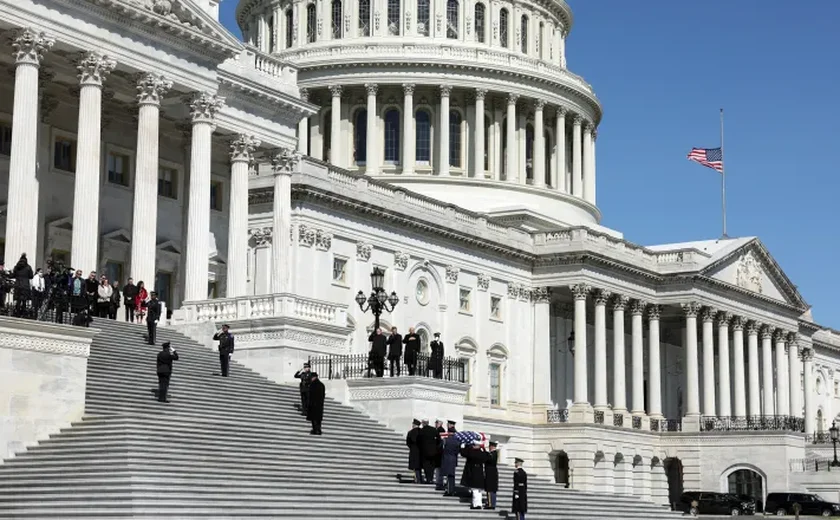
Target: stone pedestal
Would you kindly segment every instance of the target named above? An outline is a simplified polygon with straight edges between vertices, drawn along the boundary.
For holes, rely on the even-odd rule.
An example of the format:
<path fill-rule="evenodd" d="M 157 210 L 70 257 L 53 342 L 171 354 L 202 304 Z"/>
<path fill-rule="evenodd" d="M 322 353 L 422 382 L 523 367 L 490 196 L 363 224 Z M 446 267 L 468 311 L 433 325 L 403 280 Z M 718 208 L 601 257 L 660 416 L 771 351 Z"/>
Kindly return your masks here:
<path fill-rule="evenodd" d="M 700 427 L 701 415 L 691 415 L 689 416 L 685 416 L 682 420 L 682 431 L 689 433 L 695 433 L 700 431 Z"/>
<path fill-rule="evenodd" d="M 594 409 L 589 403 L 574 403 L 569 411 L 569 417 L 568 422 L 578 424 L 594 424 Z"/>
<path fill-rule="evenodd" d="M 465 397 L 469 388 L 467 384 L 414 376 L 391 378 L 372 378 L 331 381 L 327 382 L 330 395 L 356 408 L 385 425 L 399 432 L 407 431 L 411 426 L 412 419 L 427 419 L 432 423 L 437 419 L 444 421 L 452 420 L 458 422 L 459 430 L 463 421 Z M 347 390 L 341 390 L 343 385 Z"/>
<path fill-rule="evenodd" d="M 84 410 L 87 361 L 91 341 L 97 331 L 93 328 L 70 327 L 0 316 L 0 401 L 0 461 L 43 439 L 82 417 Z"/>

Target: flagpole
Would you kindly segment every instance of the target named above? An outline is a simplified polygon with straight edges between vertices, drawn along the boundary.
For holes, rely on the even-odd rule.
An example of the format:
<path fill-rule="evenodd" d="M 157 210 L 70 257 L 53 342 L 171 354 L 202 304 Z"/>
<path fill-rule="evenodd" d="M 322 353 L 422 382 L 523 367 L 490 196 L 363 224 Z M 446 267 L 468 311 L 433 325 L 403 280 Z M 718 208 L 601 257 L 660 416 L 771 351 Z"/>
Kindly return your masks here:
<path fill-rule="evenodd" d="M 726 211 L 726 179 L 724 157 L 724 112 L 722 107 L 720 110 L 720 137 L 721 159 L 721 184 L 722 206 L 722 238 L 728 238 L 727 232 Z"/>

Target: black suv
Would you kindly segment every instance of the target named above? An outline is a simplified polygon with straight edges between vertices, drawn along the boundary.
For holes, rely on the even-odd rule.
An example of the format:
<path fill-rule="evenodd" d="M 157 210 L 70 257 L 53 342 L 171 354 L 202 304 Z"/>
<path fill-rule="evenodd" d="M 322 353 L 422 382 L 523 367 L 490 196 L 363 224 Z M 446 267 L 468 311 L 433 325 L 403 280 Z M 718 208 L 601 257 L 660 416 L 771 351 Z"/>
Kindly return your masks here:
<path fill-rule="evenodd" d="M 693 515 L 704 514 L 712 514 L 732 516 L 747 515 L 754 515 L 756 507 L 755 501 L 748 497 L 740 497 L 729 493 L 709 492 L 685 492 L 681 496 L 676 508 L 679 511 Z"/>
<path fill-rule="evenodd" d="M 769 493 L 767 497 L 765 510 L 767 514 L 784 515 L 794 515 L 794 510 L 793 505 L 797 502 L 801 507 L 800 515 L 812 515 L 828 517 L 833 516 L 840 516 L 840 504 L 829 502 L 824 500 L 816 494 L 796 493 Z"/>

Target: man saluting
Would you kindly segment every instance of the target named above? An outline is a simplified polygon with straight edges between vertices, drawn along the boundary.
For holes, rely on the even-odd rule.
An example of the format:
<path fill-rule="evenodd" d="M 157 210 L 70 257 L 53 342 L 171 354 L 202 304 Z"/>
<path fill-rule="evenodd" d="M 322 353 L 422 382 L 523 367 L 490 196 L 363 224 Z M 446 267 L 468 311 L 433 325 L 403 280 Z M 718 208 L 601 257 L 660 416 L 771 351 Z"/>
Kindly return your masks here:
<path fill-rule="evenodd" d="M 514 486 L 513 493 L 513 501 L 511 511 L 515 516 L 516 520 L 524 520 L 527 512 L 527 475 L 522 466 L 524 462 L 521 458 L 515 458 Z"/>
<path fill-rule="evenodd" d="M 219 332 L 214 335 L 213 339 L 219 342 L 218 348 L 221 366 L 221 375 L 224 377 L 228 377 L 229 373 L 230 357 L 234 351 L 234 337 L 229 331 L 229 326 L 225 323 Z"/>

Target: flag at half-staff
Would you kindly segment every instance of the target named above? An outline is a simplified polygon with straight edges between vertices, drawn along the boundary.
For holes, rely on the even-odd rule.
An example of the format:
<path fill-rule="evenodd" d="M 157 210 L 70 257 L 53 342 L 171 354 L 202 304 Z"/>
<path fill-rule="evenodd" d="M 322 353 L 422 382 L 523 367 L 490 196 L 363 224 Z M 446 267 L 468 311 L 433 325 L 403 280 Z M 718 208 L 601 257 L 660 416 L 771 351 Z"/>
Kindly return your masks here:
<path fill-rule="evenodd" d="M 710 149 L 700 148 L 693 148 L 688 155 L 689 160 L 710 168 L 714 169 L 720 173 L 723 173 L 723 160 L 722 149 L 719 147 Z"/>

